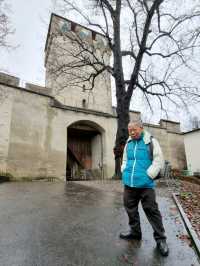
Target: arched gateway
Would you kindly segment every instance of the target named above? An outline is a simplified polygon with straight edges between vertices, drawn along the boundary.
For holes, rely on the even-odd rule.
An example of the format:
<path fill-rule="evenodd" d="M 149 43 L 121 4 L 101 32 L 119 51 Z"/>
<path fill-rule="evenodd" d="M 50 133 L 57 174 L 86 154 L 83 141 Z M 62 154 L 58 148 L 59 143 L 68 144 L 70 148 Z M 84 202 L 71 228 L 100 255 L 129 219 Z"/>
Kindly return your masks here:
<path fill-rule="evenodd" d="M 66 174 L 66 180 L 75 180 L 95 178 L 104 178 L 104 171 L 103 167 L 104 157 L 103 159 L 104 141 L 103 139 L 104 135 L 104 129 L 97 124 L 93 122 L 85 120 L 81 120 L 74 123 L 67 127 L 67 151 Z"/>

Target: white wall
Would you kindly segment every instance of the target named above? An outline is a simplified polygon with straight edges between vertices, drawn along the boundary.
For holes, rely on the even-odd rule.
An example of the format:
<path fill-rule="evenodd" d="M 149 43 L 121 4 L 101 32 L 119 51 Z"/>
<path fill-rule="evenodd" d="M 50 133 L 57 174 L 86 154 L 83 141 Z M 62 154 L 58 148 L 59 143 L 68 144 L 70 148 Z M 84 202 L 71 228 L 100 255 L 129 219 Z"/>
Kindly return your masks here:
<path fill-rule="evenodd" d="M 187 163 L 187 168 L 193 172 L 200 172 L 200 130 L 197 130 L 192 132 L 184 134 L 184 139 L 186 155 Z"/>
<path fill-rule="evenodd" d="M 48 107 L 49 97 L 41 97 L 40 95 L 27 92 L 23 90 L 17 90 L 13 89 L 14 96 L 13 107 L 12 105 L 11 123 L 7 125 L 10 127 L 9 148 L 8 152 L 7 165 L 7 171 L 15 176 L 16 178 L 20 177 L 28 177 L 33 178 L 39 176 L 45 176 L 48 174 L 46 169 L 47 169 L 49 149 L 50 135 L 49 124 L 49 116 Z"/>
<path fill-rule="evenodd" d="M 100 169 L 100 165 L 101 167 L 103 163 L 102 161 L 103 157 L 102 151 L 103 153 L 102 147 L 103 149 L 101 142 L 102 144 L 102 139 L 100 138 L 102 138 L 101 134 L 97 134 L 96 136 L 92 138 L 92 144 L 91 142 L 92 152 L 92 168 L 99 169 Z"/>
<path fill-rule="evenodd" d="M 13 97 L 12 93 L 12 89 L 9 88 L 2 85 L 0 87 L 0 172 L 6 172 L 7 170 L 7 160 L 9 147 L 10 135 L 10 127 L 12 115 Z"/>

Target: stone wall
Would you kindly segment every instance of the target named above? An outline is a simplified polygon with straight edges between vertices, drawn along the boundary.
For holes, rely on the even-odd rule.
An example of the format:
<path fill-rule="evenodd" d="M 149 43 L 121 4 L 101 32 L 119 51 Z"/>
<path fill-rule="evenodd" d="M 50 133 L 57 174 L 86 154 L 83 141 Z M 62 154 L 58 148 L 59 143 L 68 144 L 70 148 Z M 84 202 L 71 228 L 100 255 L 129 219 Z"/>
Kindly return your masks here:
<path fill-rule="evenodd" d="M 20 81 L 18 77 L 12 76 L 8 74 L 0 72 L 0 83 L 9 84 L 7 85 L 15 86 L 19 86 L 19 81 Z"/>
<path fill-rule="evenodd" d="M 9 147 L 10 135 L 10 128 L 12 117 L 12 110 L 13 104 L 14 90 L 6 86 L 0 85 L 0 172 L 6 172 L 7 170 L 7 163 Z"/>
<path fill-rule="evenodd" d="M 1 100 L 0 111 L 0 171 L 9 172 L 17 178 L 27 177 L 30 178 L 53 176 L 65 180 L 67 153 L 66 155 L 67 145 L 67 128 L 76 122 L 83 122 L 87 125 L 91 125 L 99 131 L 101 136 L 96 137 L 93 141 L 94 143 L 92 152 L 93 162 L 93 166 L 96 168 L 100 159 L 95 147 L 99 146 L 99 141 L 102 141 L 103 150 L 102 154 L 103 162 L 104 178 L 110 178 L 114 172 L 114 161 L 113 150 L 117 125 L 116 115 L 82 108 L 77 108 L 73 106 L 66 106 L 56 101 L 51 95 L 51 90 L 30 84 L 23 88 L 7 84 L 0 83 L 0 99 Z M 172 167 L 182 169 L 185 165 L 185 155 L 183 139 L 183 135 L 179 133 L 180 129 L 180 124 L 172 122 L 161 121 L 161 125 L 154 125 L 146 124 L 145 127 L 148 130 L 159 140 L 164 153 L 165 159 L 171 161 Z M 132 111 L 130 114 L 132 119 L 137 119 L 140 113 Z"/>
<path fill-rule="evenodd" d="M 87 110 L 76 109 L 56 105 L 52 97 L 37 91 L 37 92 L 32 91 L 34 86 L 30 89 L 30 85 L 25 88 L 11 87 L 1 85 L 1 91 L 7 93 L 9 89 L 10 96 L 0 107 L 1 126 L 0 135 L 0 170 L 8 172 L 17 178 L 25 177 L 30 178 L 53 176 L 65 180 L 66 170 L 67 131 L 67 128 L 72 124 L 78 121 L 85 121 L 89 123 L 93 123 L 97 128 L 101 129 L 103 149 L 103 162 L 104 176 L 111 177 L 114 169 L 114 158 L 112 150 L 114 143 L 114 138 L 116 130 L 116 120 L 114 116 L 94 111 L 89 113 Z M 93 157 L 96 158 L 94 162 L 97 161 L 97 153 L 93 150 Z M 44 92 L 47 92 L 44 87 Z"/>
<path fill-rule="evenodd" d="M 157 138 L 161 146 L 165 160 L 169 161 L 173 168 L 179 169 L 183 169 L 185 167 L 186 163 L 185 152 L 183 136 L 181 133 L 177 133 L 177 131 L 180 131 L 180 125 L 181 124 L 177 123 L 174 131 L 172 131 L 172 127 L 173 127 L 175 123 L 174 122 L 170 123 L 170 122 L 164 126 L 163 125 L 161 120 L 161 122 L 162 126 L 158 126 L 149 124 L 145 124 L 145 128 L 156 138 Z"/>
<path fill-rule="evenodd" d="M 32 178 L 39 176 L 44 176 L 48 175 L 47 168 L 50 142 L 49 137 L 49 132 L 48 105 L 49 97 L 41 97 L 40 95 L 31 93 L 24 90 L 14 90 L 13 92 L 15 93 L 12 106 L 12 110 L 10 127 L 9 144 L 7 163 L 7 172 L 11 173 L 16 177 L 28 177 Z"/>

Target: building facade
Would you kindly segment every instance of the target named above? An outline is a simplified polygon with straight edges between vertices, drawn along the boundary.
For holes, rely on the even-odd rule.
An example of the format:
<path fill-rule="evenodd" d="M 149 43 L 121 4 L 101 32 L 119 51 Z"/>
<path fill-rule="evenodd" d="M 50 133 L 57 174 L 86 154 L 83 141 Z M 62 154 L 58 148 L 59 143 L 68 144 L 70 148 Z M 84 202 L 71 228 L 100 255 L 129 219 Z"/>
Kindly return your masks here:
<path fill-rule="evenodd" d="M 187 168 L 190 172 L 191 170 L 191 174 L 198 173 L 200 174 L 200 158 L 199 154 L 200 146 L 200 129 L 194 129 L 194 130 L 184 133 L 184 139 L 186 156 L 187 164 Z"/>

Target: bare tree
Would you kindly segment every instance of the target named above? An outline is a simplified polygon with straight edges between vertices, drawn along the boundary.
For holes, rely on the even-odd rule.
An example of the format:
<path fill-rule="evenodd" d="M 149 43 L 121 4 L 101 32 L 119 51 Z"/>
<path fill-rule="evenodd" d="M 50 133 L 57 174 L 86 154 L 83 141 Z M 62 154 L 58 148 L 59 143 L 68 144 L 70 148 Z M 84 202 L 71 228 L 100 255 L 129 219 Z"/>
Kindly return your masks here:
<path fill-rule="evenodd" d="M 195 129 L 199 129 L 200 127 L 200 121 L 199 117 L 194 115 L 195 116 L 189 116 L 188 127 L 187 126 L 187 131 L 190 131 Z"/>
<path fill-rule="evenodd" d="M 199 117 L 195 116 L 193 118 L 193 129 L 197 129 L 200 128 L 200 121 Z"/>
<path fill-rule="evenodd" d="M 0 0 L 0 50 L 3 49 L 7 49 L 14 48 L 14 47 L 10 42 L 8 39 L 10 36 L 10 35 L 14 34 L 15 30 L 13 29 L 9 18 L 10 12 L 10 6 L 8 5 L 6 0 Z M 2 85 L 0 85 L 0 106 L 2 105 L 5 100 L 8 96 L 8 92 L 7 92 L 4 90 Z M 3 79 L 4 83 L 5 81 L 5 76 Z M 1 68 L 0 70 L 1 72 Z M 1 80 L 1 76 L 0 78 Z"/>
<path fill-rule="evenodd" d="M 9 18 L 9 6 L 7 5 L 5 0 L 0 0 L 0 48 L 7 48 L 11 47 L 8 41 L 9 34 L 10 35 L 14 33 L 14 31 L 11 26 L 11 24 Z"/>
<path fill-rule="evenodd" d="M 93 45 L 89 45 L 78 36 L 68 36 L 80 48 L 70 52 L 74 60 L 60 64 L 55 58 L 55 63 L 52 67 L 52 72 L 58 76 L 62 73 L 71 76 L 70 81 L 68 78 L 68 85 L 74 85 L 79 86 L 84 82 L 90 82 L 90 90 L 94 88 L 97 77 L 103 73 L 107 72 L 114 78 L 115 82 L 117 105 L 117 123 L 118 127 L 117 131 L 114 151 L 116 163 L 115 175 L 120 177 L 120 162 L 124 146 L 128 137 L 127 126 L 129 119 L 129 108 L 131 99 L 134 91 L 139 90 L 142 92 L 150 108 L 153 109 L 152 102 L 153 100 L 155 108 L 160 108 L 166 112 L 170 103 L 180 106 L 183 104 L 185 107 L 193 102 L 200 100 L 200 91 L 193 80 L 194 74 L 199 75 L 196 70 L 197 50 L 199 47 L 199 42 L 200 6 L 197 1 L 167 0 L 90 0 L 87 7 L 85 1 L 82 7 L 76 5 L 75 1 L 65 0 L 61 0 L 62 11 L 67 13 L 75 12 L 84 20 L 87 25 L 95 29 L 105 36 L 107 43 L 112 54 L 113 59 L 112 66 L 106 61 L 104 55 L 98 56 L 95 54 Z M 92 6 L 93 15 L 83 9 L 84 4 L 87 9 Z M 124 66 L 125 59 L 129 60 L 129 69 L 127 70 Z"/>

